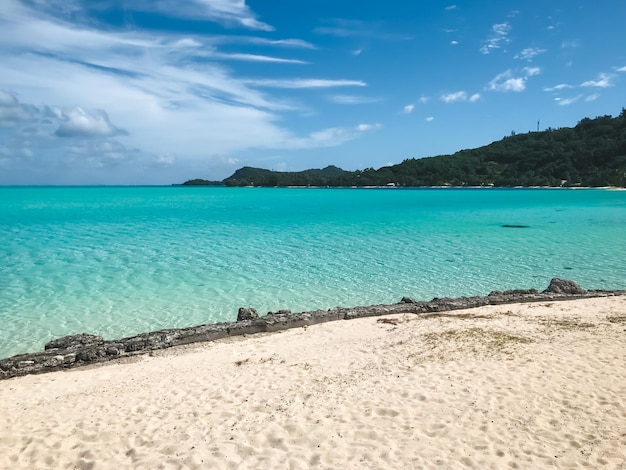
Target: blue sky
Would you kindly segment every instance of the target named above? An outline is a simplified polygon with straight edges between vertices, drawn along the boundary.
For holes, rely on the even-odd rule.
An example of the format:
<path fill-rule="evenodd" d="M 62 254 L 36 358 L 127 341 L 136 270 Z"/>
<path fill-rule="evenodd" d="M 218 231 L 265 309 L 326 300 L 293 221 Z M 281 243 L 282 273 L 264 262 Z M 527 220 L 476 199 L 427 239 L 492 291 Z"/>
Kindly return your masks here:
<path fill-rule="evenodd" d="M 511 133 L 556 127 L 574 126 L 581 118 L 618 114 L 626 104 L 626 4 L 625 0 L 425 1 L 390 1 L 149 0 L 1 0 L 0 21 L 0 184 L 171 184 L 193 178 L 222 179 L 243 165 L 290 171 L 334 165 L 351 170 L 397 163 L 407 158 L 431 156 L 484 145 Z"/>

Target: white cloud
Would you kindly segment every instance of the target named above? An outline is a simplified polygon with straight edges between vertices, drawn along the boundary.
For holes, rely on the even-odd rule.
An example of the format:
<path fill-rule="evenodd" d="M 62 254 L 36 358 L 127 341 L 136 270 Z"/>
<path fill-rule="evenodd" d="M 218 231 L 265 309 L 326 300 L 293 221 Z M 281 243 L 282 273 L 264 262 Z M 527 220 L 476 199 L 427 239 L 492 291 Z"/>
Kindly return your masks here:
<path fill-rule="evenodd" d="M 581 85 L 581 87 L 596 87 L 603 88 L 612 87 L 613 85 L 610 81 L 615 77 L 612 74 L 600 73 L 597 80 L 584 81 Z"/>
<path fill-rule="evenodd" d="M 355 86 L 362 87 L 367 86 L 365 82 L 358 80 L 340 80 L 318 79 L 258 79 L 254 80 L 247 80 L 244 82 L 252 86 L 276 88 L 298 89 L 311 88 L 323 88 L 338 87 Z"/>
<path fill-rule="evenodd" d="M 458 45 L 459 43 L 458 41 L 454 40 L 449 43 L 452 45 Z"/>
<path fill-rule="evenodd" d="M 555 102 L 556 100 L 559 106 L 564 106 L 570 105 L 578 101 L 582 98 L 582 95 L 576 95 L 578 96 L 562 99 L 564 98 L 555 98 Z"/>
<path fill-rule="evenodd" d="M 480 94 L 477 93 L 470 96 L 468 96 L 467 92 L 463 91 L 458 91 L 451 93 L 442 95 L 440 99 L 446 103 L 462 102 L 466 102 L 468 101 L 473 103 L 480 99 Z"/>
<path fill-rule="evenodd" d="M 525 48 L 513 57 L 516 59 L 523 60 L 532 61 L 534 57 L 543 53 L 547 51 L 545 49 L 535 48 Z"/>
<path fill-rule="evenodd" d="M 594 101 L 600 97 L 600 94 L 596 93 L 595 93 L 586 97 L 585 100 L 586 102 L 590 102 Z"/>
<path fill-rule="evenodd" d="M 448 5 L 450 6 L 446 6 L 445 9 L 447 11 L 453 10 L 457 9 L 457 5 Z"/>
<path fill-rule="evenodd" d="M 480 99 L 480 94 L 476 93 L 470 96 L 464 91 L 459 91 L 451 93 L 442 95 L 441 98 L 445 103 L 463 102 L 468 101 L 473 103 Z"/>
<path fill-rule="evenodd" d="M 422 104 L 426 104 L 430 99 L 430 97 L 422 96 L 421 96 L 418 101 Z"/>
<path fill-rule="evenodd" d="M 412 113 L 415 107 L 413 104 L 409 104 L 409 105 L 404 106 L 403 111 L 404 113 L 408 114 Z"/>
<path fill-rule="evenodd" d="M 54 135 L 61 137 L 108 137 L 127 134 L 127 132 L 112 125 L 106 112 L 99 110 L 92 112 L 86 112 L 78 107 L 66 113 L 58 110 L 59 116 L 60 124 Z"/>
<path fill-rule="evenodd" d="M 525 67 L 522 69 L 527 78 L 528 77 L 538 75 L 541 73 L 541 68 L 537 67 Z"/>
<path fill-rule="evenodd" d="M 492 34 L 485 42 L 479 51 L 484 54 L 489 54 L 495 50 L 500 48 L 504 45 L 510 42 L 508 35 L 511 29 L 510 23 L 506 22 L 505 23 L 495 24 L 492 27 Z"/>
<path fill-rule="evenodd" d="M 524 78 L 510 78 L 498 84 L 490 84 L 491 89 L 499 91 L 510 91 L 519 92 L 524 91 L 526 86 Z"/>
<path fill-rule="evenodd" d="M 618 68 L 617 71 L 620 72 L 626 72 L 626 66 L 625 66 Z"/>
<path fill-rule="evenodd" d="M 451 103 L 459 101 L 466 101 L 467 99 L 467 93 L 464 91 L 457 91 L 459 92 L 455 92 L 447 94 L 442 95 L 441 98 L 445 103 Z"/>
<path fill-rule="evenodd" d="M 490 81 L 488 85 L 488 89 L 494 91 L 507 92 L 511 91 L 518 92 L 524 91 L 526 86 L 525 83 L 526 79 L 523 77 L 513 77 L 511 70 L 508 70 L 500 74 L 499 74 Z"/>
<path fill-rule="evenodd" d="M 2 70 L 0 80 L 0 104 L 1 146 L 11 155 L 28 155 L 60 165 L 64 162 L 77 162 L 94 167 L 127 161 L 142 162 L 142 168 L 152 165 L 162 166 L 169 162 L 202 162 L 202 168 L 230 165 L 233 155 L 251 148 L 260 149 L 336 145 L 362 135 L 366 128 L 338 127 L 296 134 L 283 125 L 287 120 L 284 114 L 297 108 L 273 88 L 303 88 L 363 87 L 367 84 L 361 80 L 306 79 L 246 79 L 219 63 L 224 60 L 248 60 L 283 63 L 290 67 L 302 61 L 264 56 L 215 49 L 224 39 L 203 35 L 194 36 L 163 32 L 157 34 L 136 28 L 121 32 L 96 28 L 95 23 L 71 24 L 47 15 L 45 9 L 35 11 L 17 0 L 2 0 L 0 47 Z M 231 25 L 255 25 L 247 20 L 254 19 L 244 2 L 206 0 L 204 17 Z M 280 47 L 311 48 L 308 43 L 294 40 L 271 44 Z M 123 173 L 141 179 L 141 171 Z M 261 41 L 243 37 L 242 44 Z M 200 1 L 188 2 L 196 9 Z M 154 7 L 160 10 L 168 0 Z M 173 174 L 163 174 L 166 182 Z M 187 18 L 187 11 L 176 13 Z M 191 8 L 181 4 L 183 10 Z"/>
<path fill-rule="evenodd" d="M 364 51 L 362 50 L 364 49 L 361 48 L 351 51 L 351 54 L 355 56 L 359 56 Z"/>
<path fill-rule="evenodd" d="M 432 116 L 428 116 L 430 117 L 426 117 L 425 120 L 428 122 L 432 122 L 435 118 Z"/>
<path fill-rule="evenodd" d="M 534 76 L 541 73 L 541 69 L 538 67 L 524 67 L 522 70 L 522 76 L 514 77 L 511 68 L 499 74 L 490 81 L 487 88 L 492 91 L 508 92 L 510 91 L 517 92 L 521 92 L 525 90 L 528 77 Z"/>
<path fill-rule="evenodd" d="M 376 123 L 374 124 L 360 124 L 356 127 L 356 131 L 363 132 L 376 129 L 382 127 L 380 123 Z"/>

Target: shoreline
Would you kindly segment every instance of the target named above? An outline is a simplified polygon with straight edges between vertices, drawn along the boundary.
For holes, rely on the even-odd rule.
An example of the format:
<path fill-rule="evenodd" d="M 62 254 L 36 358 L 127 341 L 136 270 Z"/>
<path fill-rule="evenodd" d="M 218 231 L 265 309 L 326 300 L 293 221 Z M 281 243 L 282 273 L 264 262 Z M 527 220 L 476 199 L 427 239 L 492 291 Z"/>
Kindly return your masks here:
<path fill-rule="evenodd" d="M 626 295 L 626 291 L 585 290 L 572 281 L 553 278 L 548 288 L 541 292 L 534 289 L 502 291 L 494 291 L 485 296 L 450 298 L 435 298 L 430 301 L 418 301 L 405 297 L 397 304 L 363 306 L 347 308 L 339 307 L 308 312 L 293 313 L 289 310 L 281 310 L 259 317 L 254 308 L 241 307 L 236 322 L 207 324 L 183 328 L 167 329 L 143 333 L 125 338 L 109 340 L 87 333 L 80 333 L 59 338 L 46 344 L 43 352 L 26 353 L 0 359 L 0 380 L 33 374 L 38 374 L 73 368 L 151 353 L 156 350 L 196 343 L 212 342 L 223 338 L 253 335 L 259 333 L 269 333 L 334 321 L 397 314 L 424 314 L 474 308 L 490 305 L 583 299 L 587 298 Z"/>
<path fill-rule="evenodd" d="M 155 351 L 144 355 L 51 374 L 31 375 L 0 382 L 0 413 L 5 421 L 0 431 L 0 468 L 155 468 L 224 469 L 291 468 L 295 469 L 374 468 L 594 468 L 623 469 L 626 465 L 626 376 L 620 373 L 625 361 L 626 296 L 607 295 L 600 297 L 486 305 L 476 308 L 411 315 L 403 313 L 333 322 L 272 333 L 237 337 Z"/>

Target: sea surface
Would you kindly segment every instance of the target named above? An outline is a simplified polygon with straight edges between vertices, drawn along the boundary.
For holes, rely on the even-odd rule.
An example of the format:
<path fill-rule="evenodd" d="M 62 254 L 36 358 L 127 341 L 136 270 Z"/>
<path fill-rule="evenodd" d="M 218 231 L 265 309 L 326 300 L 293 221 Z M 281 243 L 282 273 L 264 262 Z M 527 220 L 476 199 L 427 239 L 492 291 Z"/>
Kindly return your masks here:
<path fill-rule="evenodd" d="M 442 296 L 484 295 L 495 289 L 531 288 L 544 289 L 553 276 L 571 279 L 590 289 L 626 289 L 626 191 L 579 189 L 337 189 L 188 187 L 0 187 L 0 357 L 41 349 L 48 340 L 85 331 L 112 339 L 158 329 L 235 320 L 239 306 L 253 306 L 262 314 L 281 309 L 296 311 L 396 302 L 406 295 L 423 301 Z"/>

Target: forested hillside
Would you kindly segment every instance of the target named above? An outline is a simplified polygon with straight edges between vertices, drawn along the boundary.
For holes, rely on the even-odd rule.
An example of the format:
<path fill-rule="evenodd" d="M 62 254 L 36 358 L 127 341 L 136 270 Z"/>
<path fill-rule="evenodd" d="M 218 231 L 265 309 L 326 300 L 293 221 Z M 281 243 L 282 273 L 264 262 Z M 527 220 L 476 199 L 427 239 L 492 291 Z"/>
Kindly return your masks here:
<path fill-rule="evenodd" d="M 357 171 L 345 171 L 332 165 L 321 170 L 309 170 L 297 172 L 280 172 L 248 167 L 241 168 L 220 183 L 229 186 L 373 186 L 395 185 L 400 186 L 485 186 L 613 186 L 626 187 L 626 109 L 618 117 L 604 116 L 593 119 L 584 118 L 573 128 L 548 129 L 544 131 L 513 135 L 483 147 L 460 151 L 450 155 L 405 160 L 399 164 L 376 169 L 371 168 Z M 201 180 L 192 180 L 184 184 L 217 184 L 213 182 Z"/>

